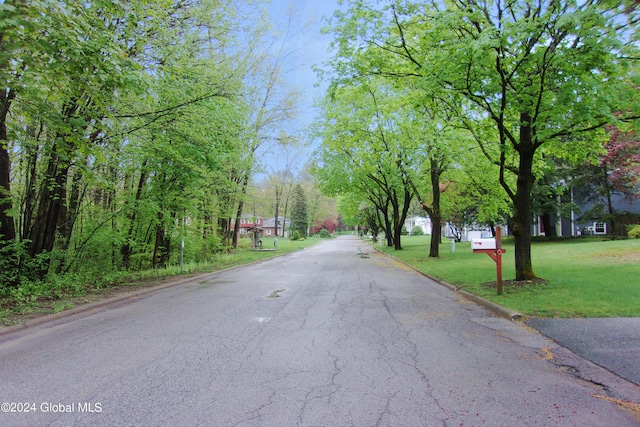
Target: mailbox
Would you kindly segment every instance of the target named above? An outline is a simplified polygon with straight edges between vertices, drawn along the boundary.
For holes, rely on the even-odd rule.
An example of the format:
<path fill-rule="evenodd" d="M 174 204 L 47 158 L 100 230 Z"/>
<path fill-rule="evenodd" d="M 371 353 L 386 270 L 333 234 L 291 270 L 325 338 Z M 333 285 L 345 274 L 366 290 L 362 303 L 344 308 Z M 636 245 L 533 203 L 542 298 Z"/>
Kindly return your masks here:
<path fill-rule="evenodd" d="M 474 251 L 477 250 L 495 250 L 496 248 L 496 239 L 494 238 L 490 238 L 488 239 L 472 239 L 472 248 Z"/>
<path fill-rule="evenodd" d="M 506 251 L 502 248 L 501 227 L 497 226 L 496 229 L 496 238 L 482 239 L 472 239 L 472 248 L 474 253 L 485 253 L 495 261 L 496 265 L 497 289 L 497 294 L 502 295 L 502 254 Z"/>

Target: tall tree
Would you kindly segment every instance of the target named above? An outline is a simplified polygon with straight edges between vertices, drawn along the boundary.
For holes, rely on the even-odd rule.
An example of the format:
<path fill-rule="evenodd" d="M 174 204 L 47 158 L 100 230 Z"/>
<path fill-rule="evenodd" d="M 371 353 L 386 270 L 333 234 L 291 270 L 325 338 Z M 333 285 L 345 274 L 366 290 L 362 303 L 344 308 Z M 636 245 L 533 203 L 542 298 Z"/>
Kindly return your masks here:
<path fill-rule="evenodd" d="M 0 5 L 0 79 L 3 83 L 3 87 L 0 93 L 0 248 L 16 238 L 16 230 L 14 218 L 10 174 L 11 168 L 10 145 L 8 131 L 8 120 L 10 111 L 18 95 L 31 83 L 30 76 L 39 71 L 43 57 L 47 60 L 47 55 L 39 52 L 51 52 L 51 40 L 41 36 L 47 31 L 54 37 L 61 36 L 57 31 L 59 26 L 48 27 L 45 15 L 48 6 L 52 6 L 48 12 L 52 15 L 58 15 L 59 8 L 44 1 L 7 0 Z M 62 18 L 61 23 L 66 21 Z"/>
<path fill-rule="evenodd" d="M 401 250 L 401 231 L 416 187 L 412 181 L 412 168 L 417 168 L 424 157 L 416 154 L 416 144 L 419 137 L 402 132 L 409 126 L 407 117 L 402 114 L 402 98 L 391 88 L 373 78 L 359 85 L 335 86 L 327 97 L 323 110 L 324 117 L 319 126 L 323 142 L 317 154 L 316 174 L 325 193 L 337 195 L 352 192 L 357 192 L 376 207 L 383 219 L 382 224 L 389 245 Z"/>
<path fill-rule="evenodd" d="M 308 233 L 308 227 L 307 204 L 306 198 L 302 185 L 298 184 L 294 187 L 293 194 L 293 203 L 291 213 L 291 229 L 292 235 L 297 232 L 302 237 L 306 237 Z"/>
<path fill-rule="evenodd" d="M 635 16 L 625 14 L 625 7 L 609 2 L 588 2 L 584 3 L 549 1 L 482 2 L 455 0 L 443 2 L 395 1 L 378 10 L 367 1 L 352 1 L 348 13 L 338 16 L 340 33 L 339 46 L 346 55 L 356 52 L 358 61 L 347 59 L 341 69 L 351 73 L 375 73 L 388 76 L 412 78 L 444 101 L 442 105 L 458 116 L 474 136 L 483 153 L 498 166 L 501 185 L 514 205 L 512 233 L 515 237 L 516 280 L 535 279 L 531 257 L 531 192 L 536 179 L 536 164 L 546 150 L 560 157 L 583 157 L 596 152 L 595 138 L 562 139 L 570 135 L 592 131 L 625 118 L 638 116 L 635 66 L 633 59 L 638 56 L 635 41 Z M 396 61 L 362 61 L 361 50 L 352 47 L 361 43 L 395 57 Z M 513 187 L 507 176 L 511 172 L 517 177 Z M 624 110 L 624 116 L 613 114 Z"/>
<path fill-rule="evenodd" d="M 284 130 L 296 114 L 296 106 L 299 96 L 298 90 L 286 85 L 284 79 L 286 60 L 296 52 L 290 49 L 290 42 L 294 29 L 295 10 L 290 8 L 286 23 L 278 23 L 281 27 L 276 31 L 272 31 L 269 24 L 262 19 L 259 23 L 258 30 L 250 44 L 244 65 L 243 80 L 246 86 L 245 99 L 248 109 L 243 136 L 245 145 L 248 149 L 236 173 L 239 184 L 237 206 L 234 220 L 237 225 L 240 221 L 250 180 L 258 165 L 268 141 L 276 141 L 280 130 Z M 231 238 L 233 247 L 237 247 L 240 228 L 236 227 Z"/>

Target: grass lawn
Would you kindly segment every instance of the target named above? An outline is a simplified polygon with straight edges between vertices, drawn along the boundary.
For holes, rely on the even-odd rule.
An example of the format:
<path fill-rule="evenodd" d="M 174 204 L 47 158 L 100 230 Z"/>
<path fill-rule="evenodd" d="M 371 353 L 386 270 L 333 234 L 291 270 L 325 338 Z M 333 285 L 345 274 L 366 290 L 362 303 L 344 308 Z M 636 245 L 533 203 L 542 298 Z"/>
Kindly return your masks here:
<path fill-rule="evenodd" d="M 429 236 L 402 236 L 403 250 L 397 251 L 383 246 L 382 250 L 413 266 L 419 270 L 528 316 L 547 317 L 640 317 L 640 239 L 604 241 L 600 238 L 586 238 L 552 241 L 538 241 L 532 243 L 532 258 L 534 271 L 539 278 L 545 279 L 547 283 L 536 283 L 521 285 L 504 283 L 502 296 L 498 296 L 495 285 L 496 275 L 494 262 L 487 254 L 472 254 L 469 242 L 456 244 L 455 252 L 451 252 L 451 242 L 440 244 L 440 259 L 428 258 L 429 246 Z M 503 256 L 503 277 L 505 281 L 515 278 L 513 240 L 503 238 L 503 246 L 507 251 Z"/>

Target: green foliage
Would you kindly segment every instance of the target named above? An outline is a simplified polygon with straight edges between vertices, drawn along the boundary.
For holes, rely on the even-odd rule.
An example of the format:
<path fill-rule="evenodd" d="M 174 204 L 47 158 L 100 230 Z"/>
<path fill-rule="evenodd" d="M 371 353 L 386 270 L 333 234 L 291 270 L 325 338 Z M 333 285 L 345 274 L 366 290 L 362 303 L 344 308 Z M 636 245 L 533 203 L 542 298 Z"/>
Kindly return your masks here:
<path fill-rule="evenodd" d="M 318 236 L 321 238 L 329 238 L 331 237 L 329 231 L 325 229 L 323 229 L 318 232 Z"/>
<path fill-rule="evenodd" d="M 298 230 L 294 230 L 291 239 L 293 241 L 297 241 L 304 240 L 301 234 Z"/>
<path fill-rule="evenodd" d="M 241 209 L 246 183 L 256 167 L 255 149 L 291 118 L 294 97 L 279 77 L 282 51 L 275 50 L 266 15 L 240 12 L 230 0 L 181 1 L 167 8 L 167 2 L 59 2 L 37 0 L 0 5 L 0 78 L 5 84 L 1 102 L 11 112 L 2 116 L 0 149 L 0 155 L 13 163 L 1 165 L 0 177 L 11 175 L 11 188 L 0 178 L 1 192 L 10 191 L 9 218 L 20 218 L 18 234 L 24 243 L 3 242 L 0 263 L 0 287 L 15 287 L 44 280 L 46 275 L 64 277 L 73 272 L 90 277 L 106 277 L 121 268 L 128 273 L 179 263 L 184 238 L 184 263 L 211 262 L 230 245 L 228 229 L 223 226 Z"/>
<path fill-rule="evenodd" d="M 82 279 L 78 276 L 55 276 L 55 275 L 41 281 L 37 280 L 24 281 L 19 286 L 11 289 L 4 294 L 15 304 L 19 306 L 28 306 L 42 300 L 56 300 L 68 297 L 76 297 L 85 295 L 87 288 Z"/>
<path fill-rule="evenodd" d="M 28 242 L 18 242 L 12 241 L 0 247 L 0 289 L 18 288 L 24 284 L 28 284 L 39 280 L 43 272 L 47 270 L 50 257 L 49 254 L 42 254 L 32 258 L 28 251 Z"/>
<path fill-rule="evenodd" d="M 414 226 L 410 234 L 412 236 L 420 236 L 424 235 L 424 231 L 423 231 L 422 227 L 418 226 Z"/>
<path fill-rule="evenodd" d="M 294 187 L 293 198 L 293 205 L 291 213 L 291 228 L 294 237 L 298 233 L 299 238 L 303 238 L 307 236 L 308 228 L 307 205 L 306 198 L 302 186 L 299 184 Z"/>
<path fill-rule="evenodd" d="M 637 225 L 632 225 L 628 226 L 628 237 L 631 238 L 640 238 L 640 224 L 635 224 Z"/>
<path fill-rule="evenodd" d="M 337 192 L 366 180 L 348 173 L 359 168 L 371 156 L 348 153 L 353 166 L 338 163 L 340 153 L 352 140 L 364 152 L 383 131 L 376 118 L 383 117 L 385 126 L 411 136 L 414 141 L 429 141 L 426 149 L 413 151 L 427 153 L 429 163 L 412 169 L 432 172 L 431 183 L 441 189 L 435 175 L 446 171 L 451 159 L 442 153 L 455 152 L 456 144 L 449 144 L 450 150 L 442 150 L 434 136 L 449 126 L 466 129 L 478 148 L 463 154 L 467 161 L 454 158 L 455 168 L 471 171 L 464 185 L 456 179 L 457 196 L 467 199 L 461 204 L 444 201 L 443 212 L 461 222 L 472 213 L 481 221 L 493 222 L 512 209 L 504 202 L 507 197 L 513 206 L 513 221 L 520 255 L 516 259 L 518 280 L 535 277 L 529 253 L 533 186 L 548 170 L 547 160 L 552 157 L 573 164 L 593 160 L 600 149 L 601 127 L 636 117 L 640 99 L 635 89 L 639 74 L 633 59 L 638 56 L 637 22 L 633 14 L 611 2 L 578 2 L 542 3 L 533 9 L 528 2 L 426 2 L 414 1 L 385 3 L 362 0 L 349 3 L 345 11 L 336 15 L 331 27 L 335 56 L 330 62 L 332 79 L 326 109 L 331 110 L 341 103 L 347 92 L 351 107 L 325 119 L 329 125 L 339 124 L 335 132 L 328 132 L 325 139 L 334 145 L 321 156 L 327 190 Z M 395 109 L 405 117 L 396 119 L 381 108 L 379 115 L 358 111 L 368 94 L 392 93 L 395 89 L 412 101 Z M 473 170 L 479 154 L 487 159 L 479 169 L 492 169 L 491 184 L 477 185 L 483 176 Z M 403 171 L 402 162 L 415 156 L 404 152 L 401 160 L 384 162 L 368 172 L 383 170 L 385 164 Z M 387 137 L 387 152 L 404 145 L 401 136 Z M 421 196 L 420 202 L 433 218 L 439 207 L 429 205 L 427 197 Z M 367 126 L 350 126 L 365 117 L 372 118 Z M 416 179 L 412 188 L 416 194 L 425 194 Z M 416 123 L 429 123 L 421 130 L 418 125 L 403 126 L 412 120 Z M 493 198 L 498 182 L 504 193 Z M 336 176 L 349 176 L 350 180 L 337 181 Z M 478 206 L 473 213 L 465 207 Z M 353 95 L 360 88 L 360 97 Z"/>

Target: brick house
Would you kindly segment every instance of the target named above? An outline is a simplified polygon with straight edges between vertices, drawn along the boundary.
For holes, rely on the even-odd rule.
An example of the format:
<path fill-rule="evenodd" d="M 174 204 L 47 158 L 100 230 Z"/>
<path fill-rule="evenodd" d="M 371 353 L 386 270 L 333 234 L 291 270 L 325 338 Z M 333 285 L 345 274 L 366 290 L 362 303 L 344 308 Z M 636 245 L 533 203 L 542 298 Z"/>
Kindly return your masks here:
<path fill-rule="evenodd" d="M 249 231 L 255 227 L 262 230 L 264 223 L 264 218 L 260 216 L 257 216 L 249 214 L 243 214 L 240 219 L 239 229 L 240 237 L 250 237 Z M 235 231 L 235 221 L 232 221 L 231 229 Z"/>

